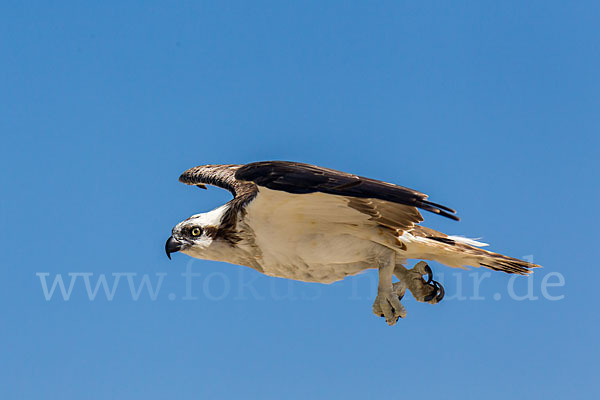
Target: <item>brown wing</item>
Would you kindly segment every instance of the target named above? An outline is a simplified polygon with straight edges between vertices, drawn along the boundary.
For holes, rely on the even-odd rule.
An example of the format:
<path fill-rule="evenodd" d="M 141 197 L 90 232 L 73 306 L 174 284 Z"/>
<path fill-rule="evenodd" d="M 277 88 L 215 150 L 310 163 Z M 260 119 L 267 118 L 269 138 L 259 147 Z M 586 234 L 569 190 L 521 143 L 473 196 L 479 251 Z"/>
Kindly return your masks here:
<path fill-rule="evenodd" d="M 292 194 L 324 193 L 346 198 L 348 206 L 368 216 L 379 225 L 395 230 L 405 231 L 423 220 L 418 208 L 423 209 L 456 220 L 455 211 L 447 207 L 428 201 L 425 194 L 408 188 L 330 169 L 302 163 L 279 161 L 267 161 L 241 165 L 205 165 L 192 168 L 184 172 L 179 178 L 181 182 L 203 188 L 208 184 L 228 189 L 234 196 L 232 211 L 237 211 L 255 197 L 258 192 L 256 185 Z"/>
<path fill-rule="evenodd" d="M 404 187 L 339 171 L 302 163 L 279 161 L 268 161 L 248 164 L 241 167 L 234 173 L 237 180 L 250 181 L 273 190 L 279 190 L 297 194 L 320 192 L 335 195 L 377 199 L 415 207 L 429 211 L 455 220 L 459 220 L 454 209 L 428 201 L 426 194 Z"/>
<path fill-rule="evenodd" d="M 235 177 L 235 173 L 242 165 L 228 164 L 224 165 L 204 165 L 191 168 L 184 172 L 179 178 L 180 182 L 190 185 L 195 185 L 206 190 L 206 184 L 215 186 L 229 190 L 236 198 L 256 192 L 256 186 L 252 183 L 239 181 Z"/>
<path fill-rule="evenodd" d="M 237 169 L 235 176 L 236 180 L 248 181 L 273 190 L 283 191 L 293 194 L 303 194 L 319 192 L 339 196 L 347 197 L 349 206 L 369 216 L 381 225 L 394 229 L 406 230 L 423 219 L 417 208 L 432 212 L 455 220 L 459 220 L 453 209 L 428 201 L 425 194 L 408 188 L 343 172 L 307 164 L 282 161 L 268 161 L 248 164 Z"/>
<path fill-rule="evenodd" d="M 370 220 L 374 221 L 379 225 L 398 231 L 405 231 L 413 227 L 417 223 L 424 221 L 417 208 L 409 206 L 389 202 L 376 199 L 365 199 L 348 197 L 348 206 L 360 212 L 370 216 Z"/>

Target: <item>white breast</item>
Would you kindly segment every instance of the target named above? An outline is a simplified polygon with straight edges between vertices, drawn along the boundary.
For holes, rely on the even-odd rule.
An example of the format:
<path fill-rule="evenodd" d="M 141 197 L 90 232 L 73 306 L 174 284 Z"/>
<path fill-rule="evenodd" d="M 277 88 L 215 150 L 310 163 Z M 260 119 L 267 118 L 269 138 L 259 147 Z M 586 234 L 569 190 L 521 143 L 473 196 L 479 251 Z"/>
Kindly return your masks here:
<path fill-rule="evenodd" d="M 260 188 L 257 198 L 248 205 L 246 212 L 245 225 L 254 232 L 256 245 L 261 249 L 262 254 L 259 263 L 267 275 L 304 281 L 329 283 L 360 272 L 368 268 L 375 268 L 374 259 L 381 247 L 369 239 L 369 235 L 377 235 L 376 228 L 372 226 L 367 216 L 348 207 L 346 198 L 319 193 L 295 195 L 284 192 Z"/>

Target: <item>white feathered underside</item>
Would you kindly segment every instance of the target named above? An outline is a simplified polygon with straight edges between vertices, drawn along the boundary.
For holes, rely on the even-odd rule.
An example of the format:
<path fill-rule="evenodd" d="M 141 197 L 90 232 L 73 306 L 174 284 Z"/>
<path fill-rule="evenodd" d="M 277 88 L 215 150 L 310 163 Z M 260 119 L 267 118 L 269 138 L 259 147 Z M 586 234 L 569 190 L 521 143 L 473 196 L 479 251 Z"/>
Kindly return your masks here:
<path fill-rule="evenodd" d="M 290 279 L 327 283 L 333 282 L 369 269 L 378 267 L 377 259 L 384 253 L 395 252 L 398 262 L 404 262 L 408 259 L 429 259 L 443 261 L 451 266 L 462 267 L 464 261 L 477 265 L 476 260 L 457 260 L 455 253 L 450 258 L 440 243 L 417 237 L 405 232 L 397 237 L 388 229 L 381 227 L 367 215 L 348 207 L 348 198 L 318 193 L 297 195 L 267 189 L 261 187 L 257 198 L 248 205 L 243 223 L 253 233 L 255 244 L 262 251 L 259 262 L 265 274 Z M 453 240 L 472 245 L 486 245 L 471 239 L 456 236 Z"/>
<path fill-rule="evenodd" d="M 329 283 L 374 267 L 373 261 L 377 245 L 360 237 L 370 225 L 368 216 L 348 207 L 345 198 L 320 193 L 297 195 L 261 188 L 258 197 L 247 206 L 244 222 L 253 232 L 255 243 L 261 251 L 261 258 L 259 262 L 265 274 L 273 276 L 306 281 Z"/>

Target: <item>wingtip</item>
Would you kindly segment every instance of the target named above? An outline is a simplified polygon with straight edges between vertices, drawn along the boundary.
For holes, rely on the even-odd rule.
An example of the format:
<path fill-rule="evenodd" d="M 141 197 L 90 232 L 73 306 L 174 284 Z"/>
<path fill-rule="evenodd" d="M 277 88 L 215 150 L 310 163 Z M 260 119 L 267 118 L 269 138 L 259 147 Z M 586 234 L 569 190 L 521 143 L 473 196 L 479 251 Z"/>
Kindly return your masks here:
<path fill-rule="evenodd" d="M 198 167 L 194 167 L 187 170 L 182 173 L 178 178 L 179 182 L 189 185 L 196 185 L 200 187 L 200 185 L 205 186 L 194 181 L 193 177 L 194 173 L 194 170 Z"/>
<path fill-rule="evenodd" d="M 180 182 L 186 184 L 191 184 L 191 182 L 189 182 L 189 176 L 187 173 L 189 170 L 181 174 L 178 179 L 179 181 Z"/>
<path fill-rule="evenodd" d="M 441 210 L 437 210 L 439 215 L 446 217 L 455 221 L 460 221 L 460 217 L 457 216 L 457 215 Z"/>
<path fill-rule="evenodd" d="M 460 221 L 460 218 L 456 215 L 456 210 L 439 204 L 425 200 L 421 203 L 426 207 L 421 207 L 429 211 L 456 221 Z"/>

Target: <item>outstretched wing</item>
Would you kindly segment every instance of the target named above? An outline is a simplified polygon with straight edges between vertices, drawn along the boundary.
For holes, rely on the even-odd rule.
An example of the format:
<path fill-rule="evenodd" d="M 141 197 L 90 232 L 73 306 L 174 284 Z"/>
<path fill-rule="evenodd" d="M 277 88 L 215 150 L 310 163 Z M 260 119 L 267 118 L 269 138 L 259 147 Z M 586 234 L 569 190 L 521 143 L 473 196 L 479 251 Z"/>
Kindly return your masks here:
<path fill-rule="evenodd" d="M 240 167 L 234 175 L 237 180 L 250 181 L 273 190 L 279 190 L 297 194 L 320 192 L 329 194 L 362 198 L 371 198 L 415 207 L 457 220 L 456 211 L 448 207 L 428 201 L 426 194 L 404 187 L 331 169 L 301 163 L 281 161 L 268 161 L 251 163 Z"/>
<path fill-rule="evenodd" d="M 302 199 L 304 212 L 311 213 L 310 207 L 306 208 L 307 200 L 304 196 L 297 197 L 292 195 L 324 193 L 332 196 L 334 204 L 343 205 L 368 217 L 370 221 L 393 230 L 405 231 L 423 220 L 418 209 L 423 209 L 458 221 L 454 210 L 427 200 L 426 194 L 404 187 L 335 170 L 302 163 L 281 161 L 268 161 L 240 165 L 233 164 L 223 165 L 205 165 L 192 168 L 184 172 L 179 179 L 183 183 L 205 188 L 207 184 L 217 186 L 228 190 L 234 195 L 230 215 L 231 219 L 241 207 L 255 198 L 258 193 L 257 185 L 287 195 L 285 202 L 291 201 L 290 206 Z M 313 211 L 323 217 L 330 211 L 328 217 L 335 219 L 337 214 L 341 218 L 341 210 L 336 206 L 329 210 L 323 199 L 319 198 L 320 204 L 312 204 Z M 279 198 L 269 200 L 279 202 Z M 263 206 L 270 208 L 268 203 Z"/>
<path fill-rule="evenodd" d="M 345 197 L 347 201 L 347 206 L 369 216 L 371 221 L 375 221 L 380 225 L 399 230 L 405 230 L 424 219 L 417 209 L 423 209 L 458 221 L 453 209 L 428 201 L 425 194 L 408 188 L 335 170 L 302 163 L 279 161 L 269 161 L 246 164 L 235 171 L 235 180 L 252 182 L 261 187 L 293 194 L 323 193 L 332 195 Z"/>
<path fill-rule="evenodd" d="M 191 168 L 186 171 L 179 177 L 179 181 L 189 185 L 194 185 L 206 190 L 206 185 L 216 186 L 227 190 L 231 192 L 236 199 L 256 193 L 256 186 L 252 183 L 239 181 L 235 177 L 235 173 L 242 165 L 230 164 L 225 165 L 204 165 Z"/>

